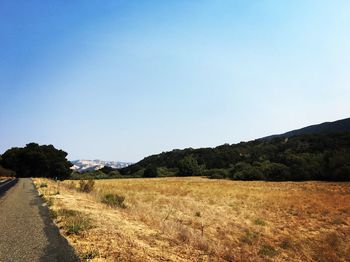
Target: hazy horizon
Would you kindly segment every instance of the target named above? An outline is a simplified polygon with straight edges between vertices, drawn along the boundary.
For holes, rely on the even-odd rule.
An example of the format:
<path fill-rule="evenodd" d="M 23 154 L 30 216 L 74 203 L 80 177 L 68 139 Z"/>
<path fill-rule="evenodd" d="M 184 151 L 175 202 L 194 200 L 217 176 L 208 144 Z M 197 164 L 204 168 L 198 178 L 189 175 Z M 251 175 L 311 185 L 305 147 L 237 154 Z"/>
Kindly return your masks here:
<path fill-rule="evenodd" d="M 23 146 L 30 142 L 53 145 L 68 152 L 70 160 L 81 159 L 97 159 L 115 161 L 136 162 L 147 156 L 174 149 L 209 147 L 246 141 L 319 123 L 347 118 L 350 111 L 350 75 L 348 71 L 350 64 L 350 37 L 348 33 L 350 26 L 350 1 L 295 1 L 291 2 L 265 1 L 105 1 L 103 5 L 91 0 L 70 2 L 8 1 L 0 2 L 0 31 L 2 38 L 0 45 L 0 138 L 0 154 L 10 147 Z"/>

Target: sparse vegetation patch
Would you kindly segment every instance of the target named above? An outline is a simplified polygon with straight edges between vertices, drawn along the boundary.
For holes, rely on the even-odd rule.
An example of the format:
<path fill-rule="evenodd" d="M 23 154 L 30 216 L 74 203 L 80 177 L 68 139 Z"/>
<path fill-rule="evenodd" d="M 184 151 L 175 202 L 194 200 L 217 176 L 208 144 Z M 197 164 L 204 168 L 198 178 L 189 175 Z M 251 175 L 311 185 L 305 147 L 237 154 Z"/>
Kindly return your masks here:
<path fill-rule="evenodd" d="M 111 207 L 127 208 L 124 202 L 125 198 L 126 197 L 117 194 L 113 194 L 109 193 L 111 194 L 106 194 L 102 197 L 101 202 Z"/>
<path fill-rule="evenodd" d="M 91 228 L 91 220 L 86 216 L 82 214 L 78 214 L 74 215 L 71 215 L 67 217 L 64 223 L 66 232 L 68 234 L 78 234 L 90 228 Z"/>
<path fill-rule="evenodd" d="M 166 261 L 204 261 L 246 261 L 246 257 L 253 261 L 346 261 L 350 253 L 348 246 L 350 239 L 350 184 L 331 182 L 278 182 L 215 180 L 204 178 L 163 178 L 157 177 L 146 179 L 96 180 L 93 189 L 89 194 L 79 191 L 80 181 L 62 181 L 59 195 L 54 194 L 57 184 L 53 181 L 45 179 L 36 181 L 39 192 L 54 200 L 50 209 L 55 210 L 55 221 L 63 234 L 80 255 L 82 260 L 96 261 L 158 261 L 162 259 Z M 47 187 L 40 188 L 41 181 L 47 183 Z M 123 208 L 127 200 L 127 209 Z"/>
<path fill-rule="evenodd" d="M 79 189 L 80 191 L 85 193 L 89 193 L 94 189 L 95 181 L 91 179 L 87 180 L 80 180 L 79 183 Z"/>
<path fill-rule="evenodd" d="M 277 255 L 278 253 L 276 249 L 272 246 L 267 244 L 264 244 L 259 251 L 259 254 L 263 256 L 265 256 L 272 257 Z"/>

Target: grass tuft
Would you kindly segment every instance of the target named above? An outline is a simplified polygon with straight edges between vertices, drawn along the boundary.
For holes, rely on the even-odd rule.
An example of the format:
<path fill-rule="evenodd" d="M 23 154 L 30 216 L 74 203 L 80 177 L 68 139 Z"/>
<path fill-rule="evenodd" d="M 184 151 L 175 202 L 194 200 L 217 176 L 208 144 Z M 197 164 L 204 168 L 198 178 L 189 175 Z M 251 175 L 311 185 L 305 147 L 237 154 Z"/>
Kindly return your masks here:
<path fill-rule="evenodd" d="M 80 180 L 79 185 L 79 191 L 86 193 L 89 193 L 93 191 L 95 183 L 95 181 L 91 179 L 87 180 Z"/>
<path fill-rule="evenodd" d="M 259 251 L 259 253 L 260 255 L 265 256 L 272 257 L 277 255 L 278 253 L 278 251 L 272 246 L 267 244 L 263 244 L 265 245 L 262 245 Z"/>
<path fill-rule="evenodd" d="M 263 220 L 259 218 L 258 218 L 254 220 L 254 224 L 257 225 L 262 226 L 266 226 L 266 222 Z"/>
<path fill-rule="evenodd" d="M 124 202 L 125 198 L 126 197 L 116 194 L 106 194 L 102 197 L 101 202 L 111 207 L 126 208 L 126 206 Z"/>
<path fill-rule="evenodd" d="M 76 215 L 67 217 L 65 221 L 65 225 L 66 233 L 69 235 L 73 234 L 76 235 L 81 233 L 81 232 L 91 228 L 91 221 L 88 217 L 81 214 Z"/>
<path fill-rule="evenodd" d="M 241 241 L 250 245 L 254 242 L 253 241 L 257 239 L 258 237 L 258 233 L 257 233 L 253 231 L 246 230 L 244 235 L 241 237 Z"/>

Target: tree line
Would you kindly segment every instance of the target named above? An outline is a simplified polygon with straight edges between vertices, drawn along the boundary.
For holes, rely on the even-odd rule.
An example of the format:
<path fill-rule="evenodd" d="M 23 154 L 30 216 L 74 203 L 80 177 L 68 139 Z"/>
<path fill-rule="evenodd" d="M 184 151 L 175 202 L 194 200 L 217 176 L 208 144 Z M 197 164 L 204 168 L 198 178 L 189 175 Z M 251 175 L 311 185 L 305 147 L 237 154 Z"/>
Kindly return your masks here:
<path fill-rule="evenodd" d="M 304 135 L 287 138 L 279 137 L 271 139 L 263 139 L 240 143 L 231 145 L 227 144 L 214 148 L 210 148 L 175 150 L 148 157 L 136 164 L 119 170 L 122 176 L 148 177 L 167 176 L 200 176 L 204 175 L 213 178 L 228 178 L 238 180 L 258 180 L 281 181 L 323 180 L 334 181 L 350 181 L 350 132 L 345 133 Z"/>
<path fill-rule="evenodd" d="M 67 153 L 57 149 L 52 145 L 39 145 L 35 143 L 31 143 L 22 148 L 12 148 L 6 151 L 0 158 L 0 165 L 16 172 L 16 177 L 45 177 L 61 179 L 66 179 L 97 178 L 95 179 L 116 178 L 186 176 L 205 176 L 218 179 L 222 178 L 238 180 L 296 181 L 313 180 L 336 181 L 350 181 L 350 132 L 345 133 L 304 135 L 287 138 L 279 137 L 268 139 L 262 139 L 230 145 L 226 144 L 215 148 L 208 148 L 175 150 L 147 157 L 136 164 L 118 170 L 107 167 L 97 171 L 83 174 L 75 173 L 70 170 L 71 164 L 67 159 Z"/>
<path fill-rule="evenodd" d="M 8 150 L 1 156 L 0 163 L 4 168 L 10 169 L 16 172 L 16 177 L 44 177 L 61 179 L 61 180 L 69 178 L 71 172 L 70 168 L 72 165 L 67 159 L 67 154 L 65 151 L 56 149 L 53 145 L 39 145 L 35 143 L 30 143 L 22 148 L 18 147 L 12 148 Z"/>

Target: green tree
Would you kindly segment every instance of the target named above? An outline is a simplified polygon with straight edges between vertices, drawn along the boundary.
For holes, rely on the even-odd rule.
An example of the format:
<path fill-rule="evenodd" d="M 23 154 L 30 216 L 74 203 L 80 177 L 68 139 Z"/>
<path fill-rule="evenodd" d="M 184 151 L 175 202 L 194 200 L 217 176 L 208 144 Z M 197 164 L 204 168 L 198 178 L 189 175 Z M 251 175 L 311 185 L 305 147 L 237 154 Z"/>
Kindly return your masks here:
<path fill-rule="evenodd" d="M 159 175 L 158 168 L 153 166 L 150 166 L 146 168 L 143 174 L 144 177 L 149 178 L 158 177 Z"/>
<path fill-rule="evenodd" d="M 53 145 L 44 145 L 40 146 L 35 143 L 31 143 L 22 148 L 13 148 L 6 151 L 2 156 L 1 164 L 6 168 L 10 169 L 15 171 L 18 177 L 48 177 L 62 179 L 67 179 L 71 172 L 70 168 L 72 164 L 66 159 L 67 153 L 61 150 L 56 149 Z"/>
<path fill-rule="evenodd" d="M 181 176 L 200 176 L 202 173 L 202 168 L 198 163 L 196 159 L 191 155 L 184 157 L 183 159 L 178 162 L 179 174 Z"/>

